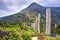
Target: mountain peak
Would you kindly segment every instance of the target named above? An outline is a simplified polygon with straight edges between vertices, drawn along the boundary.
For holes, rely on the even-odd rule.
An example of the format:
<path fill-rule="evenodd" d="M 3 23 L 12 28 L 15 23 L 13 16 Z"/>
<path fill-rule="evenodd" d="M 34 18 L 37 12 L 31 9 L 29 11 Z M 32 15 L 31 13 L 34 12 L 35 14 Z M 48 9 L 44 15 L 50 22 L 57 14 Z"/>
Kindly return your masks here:
<path fill-rule="evenodd" d="M 37 10 L 44 9 L 44 7 L 35 2 L 31 3 L 27 8 L 27 10 L 32 10 L 30 11 Z"/>
<path fill-rule="evenodd" d="M 34 2 L 29 6 L 34 5 L 39 5 L 40 6 L 38 3 Z"/>
<path fill-rule="evenodd" d="M 35 2 L 31 3 L 34 4 L 38 4 Z"/>

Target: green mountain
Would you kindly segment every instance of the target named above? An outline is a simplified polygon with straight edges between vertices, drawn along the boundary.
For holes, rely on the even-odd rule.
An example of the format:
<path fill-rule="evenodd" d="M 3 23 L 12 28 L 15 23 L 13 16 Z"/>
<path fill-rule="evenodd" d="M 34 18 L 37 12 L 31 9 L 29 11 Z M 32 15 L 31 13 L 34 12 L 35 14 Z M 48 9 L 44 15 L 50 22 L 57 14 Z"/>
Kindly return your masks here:
<path fill-rule="evenodd" d="M 20 12 L 13 15 L 8 16 L 0 18 L 0 23 L 4 22 L 7 23 L 12 23 L 25 22 L 33 22 L 37 16 L 39 12 L 41 15 L 41 19 L 46 20 L 45 18 L 46 16 L 46 9 L 47 7 L 42 6 L 34 2 L 35 3 L 33 3 L 26 8 L 21 11 Z M 60 7 L 48 7 L 51 8 L 52 21 L 52 24 L 56 24 L 55 23 L 59 25 L 60 25 Z"/>

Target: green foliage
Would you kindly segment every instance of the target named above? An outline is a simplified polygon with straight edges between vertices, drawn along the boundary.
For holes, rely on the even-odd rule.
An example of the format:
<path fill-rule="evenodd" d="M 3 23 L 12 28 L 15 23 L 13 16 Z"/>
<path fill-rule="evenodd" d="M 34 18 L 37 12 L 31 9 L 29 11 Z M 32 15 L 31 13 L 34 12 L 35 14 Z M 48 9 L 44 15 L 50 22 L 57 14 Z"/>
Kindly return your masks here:
<path fill-rule="evenodd" d="M 57 26 L 55 30 L 56 32 L 55 33 L 60 35 L 60 26 L 58 28 Z"/>
<path fill-rule="evenodd" d="M 24 40 L 31 40 L 32 34 L 30 31 L 25 31 L 22 36 Z"/>
<path fill-rule="evenodd" d="M 31 40 L 32 35 L 31 37 L 32 33 L 32 28 L 31 27 L 21 26 L 20 23 L 16 24 L 17 25 L 5 24 L 5 23 L 2 25 L 0 25 L 1 26 L 3 27 L 0 27 L 0 40 L 25 40 L 27 37 L 27 40 Z M 25 31 L 22 31 L 23 30 Z M 21 32 L 22 32 L 22 33 L 21 34 Z"/>
<path fill-rule="evenodd" d="M 23 39 L 20 34 L 16 28 L 7 28 L 3 31 L 0 31 L 1 32 L 0 36 L 1 35 L 0 39 L 1 37 L 1 40 L 9 40 L 7 39 L 14 40 L 23 40 Z"/>

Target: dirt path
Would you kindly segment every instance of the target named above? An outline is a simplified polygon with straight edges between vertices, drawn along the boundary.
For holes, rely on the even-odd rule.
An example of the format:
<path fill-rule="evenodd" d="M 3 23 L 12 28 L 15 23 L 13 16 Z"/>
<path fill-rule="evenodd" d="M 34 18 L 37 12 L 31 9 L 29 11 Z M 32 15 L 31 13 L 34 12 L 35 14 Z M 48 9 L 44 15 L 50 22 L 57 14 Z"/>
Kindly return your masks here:
<path fill-rule="evenodd" d="M 38 37 L 32 37 L 32 40 L 38 40 Z"/>

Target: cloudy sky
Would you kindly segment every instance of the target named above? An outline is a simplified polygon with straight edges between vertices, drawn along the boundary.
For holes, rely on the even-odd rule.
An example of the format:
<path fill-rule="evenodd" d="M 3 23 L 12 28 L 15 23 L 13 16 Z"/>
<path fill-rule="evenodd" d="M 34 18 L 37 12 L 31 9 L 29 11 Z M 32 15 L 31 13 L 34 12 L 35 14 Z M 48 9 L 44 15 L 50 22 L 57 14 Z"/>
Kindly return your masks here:
<path fill-rule="evenodd" d="M 20 11 L 28 6 L 32 3 L 35 2 L 41 5 L 46 6 L 56 7 L 60 7 L 60 0 L 32 0 L 34 1 L 30 0 L 0 0 L 0 17 L 1 17 L 14 14 Z"/>

